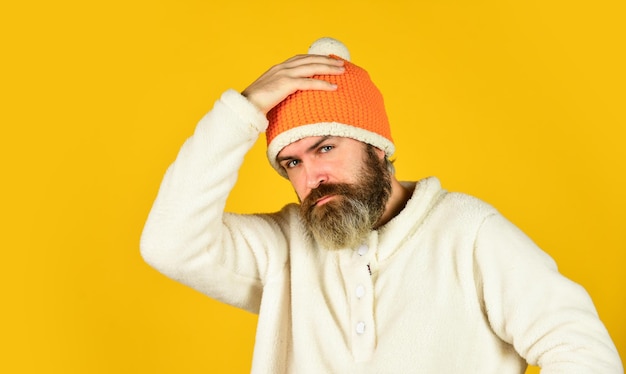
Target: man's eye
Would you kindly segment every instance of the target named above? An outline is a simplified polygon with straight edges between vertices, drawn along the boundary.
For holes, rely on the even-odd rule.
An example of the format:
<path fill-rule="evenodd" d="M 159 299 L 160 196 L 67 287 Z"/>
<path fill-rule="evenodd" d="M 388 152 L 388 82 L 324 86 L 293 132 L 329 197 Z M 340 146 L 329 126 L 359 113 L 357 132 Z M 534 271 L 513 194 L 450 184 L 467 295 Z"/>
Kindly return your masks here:
<path fill-rule="evenodd" d="M 335 147 L 331 145 L 325 145 L 320 148 L 320 152 L 325 153 L 333 149 Z"/>
<path fill-rule="evenodd" d="M 285 164 L 285 168 L 292 168 L 296 166 L 299 162 L 298 160 L 291 160 Z"/>

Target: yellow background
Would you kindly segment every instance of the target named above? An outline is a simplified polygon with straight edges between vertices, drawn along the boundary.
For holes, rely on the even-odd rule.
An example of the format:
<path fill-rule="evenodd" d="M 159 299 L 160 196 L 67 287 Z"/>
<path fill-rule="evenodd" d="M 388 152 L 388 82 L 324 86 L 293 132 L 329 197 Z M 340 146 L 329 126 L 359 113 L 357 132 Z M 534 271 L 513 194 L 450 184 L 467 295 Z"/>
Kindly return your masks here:
<path fill-rule="evenodd" d="M 2 291 L 0 373 L 244 373 L 249 371 L 256 317 L 213 301 L 162 276 L 141 262 L 138 246 L 140 234 L 163 173 L 198 120 L 226 88 L 242 89 L 271 65 L 304 51 L 312 40 L 328 34 L 346 42 L 354 61 L 367 69 L 384 94 L 398 150 L 396 165 L 400 179 L 412 180 L 436 174 L 446 189 L 470 193 L 495 205 L 558 261 L 562 273 L 587 287 L 624 360 L 626 351 L 626 310 L 625 149 L 624 2 L 619 0 L 529 1 L 476 0 L 468 1 L 235 1 L 60 1 L 4 2 L 0 8 L 1 68 L 1 262 Z M 295 198 L 290 186 L 268 167 L 261 138 L 247 159 L 227 208 L 236 212 L 272 211 Z"/>

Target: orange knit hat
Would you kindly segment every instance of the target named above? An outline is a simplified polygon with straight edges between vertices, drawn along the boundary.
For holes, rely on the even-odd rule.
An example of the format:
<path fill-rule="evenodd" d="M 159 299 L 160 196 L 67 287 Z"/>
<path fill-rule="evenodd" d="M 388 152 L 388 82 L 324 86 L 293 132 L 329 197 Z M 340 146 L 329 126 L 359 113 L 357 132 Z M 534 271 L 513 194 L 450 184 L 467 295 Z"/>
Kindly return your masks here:
<path fill-rule="evenodd" d="M 286 146 L 300 139 L 311 136 L 336 136 L 349 137 L 372 145 L 384 151 L 390 157 L 395 150 L 382 96 L 365 70 L 351 63 L 348 50 L 341 42 L 330 38 L 322 38 L 313 43 L 309 49 L 309 53 L 327 55 L 345 60 L 345 72 L 341 75 L 326 75 L 313 77 L 337 84 L 338 88 L 334 91 L 298 91 L 289 96 L 268 113 L 269 124 L 266 131 L 268 160 L 281 175 L 286 176 L 285 170 L 276 162 L 276 156 Z"/>

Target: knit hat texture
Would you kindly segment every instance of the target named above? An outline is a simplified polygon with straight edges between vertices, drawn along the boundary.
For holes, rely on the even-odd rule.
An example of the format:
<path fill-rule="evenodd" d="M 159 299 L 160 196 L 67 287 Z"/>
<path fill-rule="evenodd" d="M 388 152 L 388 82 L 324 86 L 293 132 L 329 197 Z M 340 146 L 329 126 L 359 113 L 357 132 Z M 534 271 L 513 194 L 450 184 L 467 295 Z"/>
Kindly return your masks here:
<path fill-rule="evenodd" d="M 282 176 L 286 177 L 286 172 L 276 161 L 277 154 L 286 146 L 300 139 L 311 136 L 338 136 L 352 138 L 372 145 L 384 151 L 389 158 L 395 150 L 382 95 L 374 84 L 365 70 L 349 61 L 350 57 L 348 50 L 341 42 L 331 38 L 322 38 L 313 43 L 309 49 L 308 53 L 325 55 L 344 60 L 345 72 L 340 75 L 326 75 L 314 76 L 315 79 L 321 79 L 337 85 L 337 91 L 316 91 L 312 90 L 298 91 L 292 94 L 267 113 L 269 124 L 266 132 L 267 148 L 267 156 L 271 164 Z"/>

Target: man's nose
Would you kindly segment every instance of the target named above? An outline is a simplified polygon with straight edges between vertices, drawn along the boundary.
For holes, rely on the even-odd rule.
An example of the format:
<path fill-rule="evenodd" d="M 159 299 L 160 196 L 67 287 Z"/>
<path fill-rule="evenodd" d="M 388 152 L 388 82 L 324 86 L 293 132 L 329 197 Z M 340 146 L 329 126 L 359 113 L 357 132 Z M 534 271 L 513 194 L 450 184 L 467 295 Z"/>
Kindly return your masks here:
<path fill-rule="evenodd" d="M 307 188 L 312 189 L 319 187 L 319 185 L 328 181 L 327 175 L 323 172 L 321 168 L 313 162 L 308 164 L 310 165 L 305 166 L 306 170 L 306 178 Z"/>

